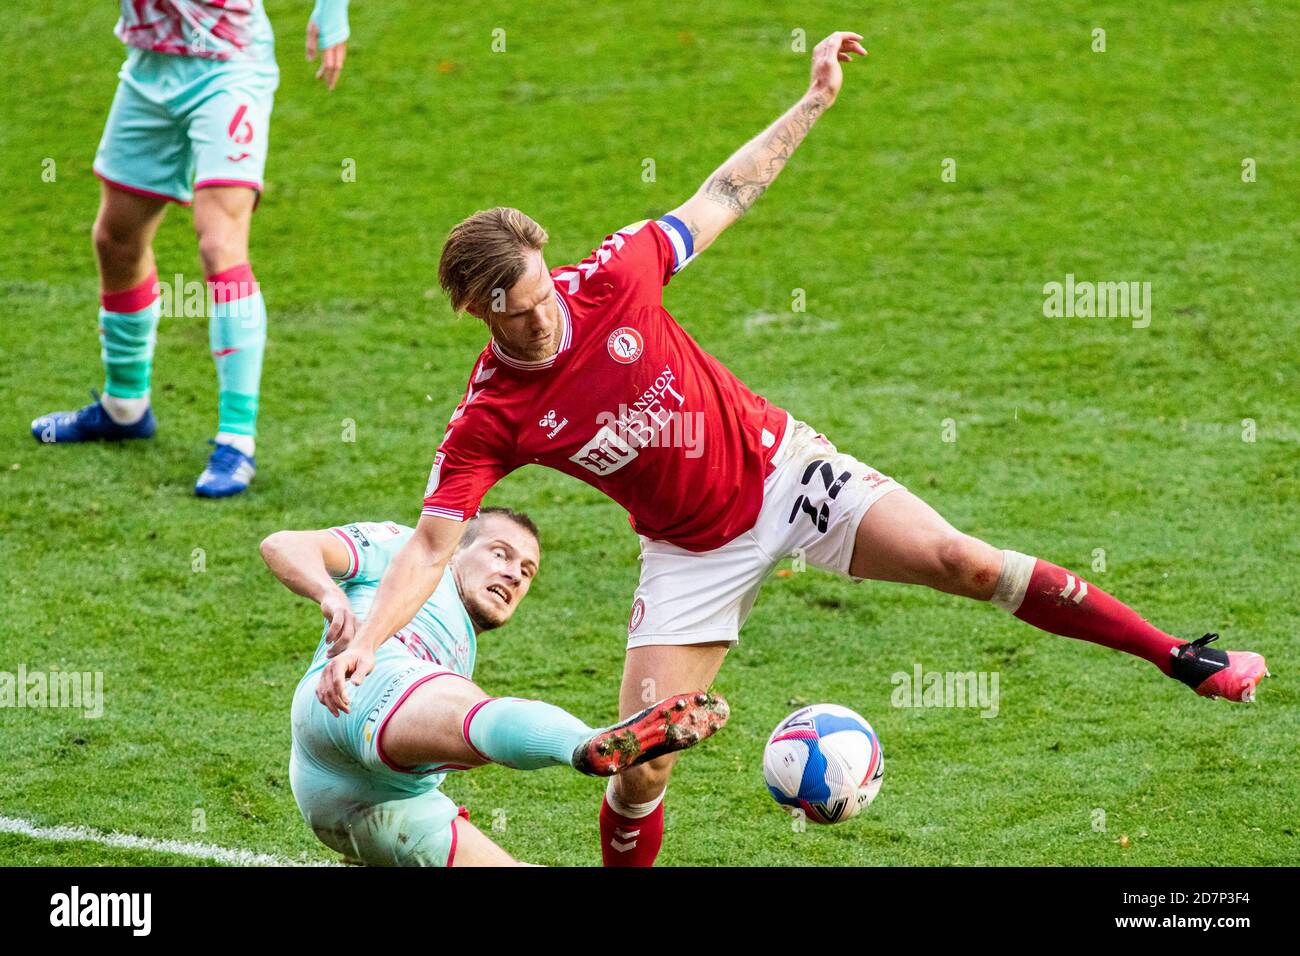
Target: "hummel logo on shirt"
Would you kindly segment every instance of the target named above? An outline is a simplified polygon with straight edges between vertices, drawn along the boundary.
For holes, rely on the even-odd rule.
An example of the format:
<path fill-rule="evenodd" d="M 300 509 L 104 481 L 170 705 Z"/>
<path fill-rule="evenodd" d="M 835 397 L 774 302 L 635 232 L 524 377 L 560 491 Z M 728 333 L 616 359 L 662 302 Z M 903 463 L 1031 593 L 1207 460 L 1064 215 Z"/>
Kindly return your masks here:
<path fill-rule="evenodd" d="M 567 417 L 557 422 L 555 409 L 547 411 L 538 423 L 540 427 L 551 429 L 547 434 L 547 439 L 554 439 L 557 434 L 569 423 Z"/>

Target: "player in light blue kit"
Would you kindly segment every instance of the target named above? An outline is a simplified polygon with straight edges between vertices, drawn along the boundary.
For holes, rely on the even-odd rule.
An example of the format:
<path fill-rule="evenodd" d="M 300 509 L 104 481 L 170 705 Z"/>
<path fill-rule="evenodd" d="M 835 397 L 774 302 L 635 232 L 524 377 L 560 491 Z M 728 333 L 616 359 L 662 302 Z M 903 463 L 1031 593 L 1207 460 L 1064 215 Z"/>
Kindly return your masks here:
<path fill-rule="evenodd" d="M 272 30 L 261 0 L 123 0 L 116 32 L 129 50 L 94 163 L 94 171 L 102 181 L 100 206 L 93 232 L 101 283 L 99 331 L 106 378 L 102 396 L 78 411 L 48 413 L 32 422 L 32 435 L 47 444 L 151 437 L 157 427 L 150 400 L 152 362 L 160 309 L 156 266 L 151 244 L 169 202 L 193 207 L 199 254 L 213 300 L 209 317 L 209 340 L 219 385 L 217 431 L 211 456 L 194 489 L 202 497 L 226 497 L 246 490 L 255 470 L 255 430 L 267 326 L 266 307 L 249 262 L 248 243 L 252 213 L 262 190 L 272 104 L 279 77 Z M 308 60 L 323 51 L 318 75 L 333 90 L 344 60 L 348 35 L 347 0 L 317 0 L 306 35 Z"/>
<path fill-rule="evenodd" d="M 541 701 L 489 696 L 472 681 L 477 635 L 507 623 L 527 593 L 541 561 L 536 527 L 525 514 L 489 507 L 469 521 L 447 575 L 410 622 L 378 648 L 373 671 L 341 712 L 332 713 L 317 699 L 317 683 L 331 646 L 345 646 L 371 605 L 386 567 L 414 530 L 394 523 L 361 522 L 319 531 L 280 531 L 263 540 L 261 551 L 270 569 L 290 590 L 318 602 L 327 621 L 311 665 L 295 691 L 292 708 L 291 788 L 304 818 L 322 842 L 354 861 L 373 865 L 508 865 L 516 862 L 477 828 L 439 788 L 447 772 L 495 762 L 524 771 L 564 765 L 593 776 L 608 776 L 645 761 L 689 747 L 717 731 L 728 718 L 724 699 L 698 691 L 665 699 L 611 727 L 596 730 L 564 710 Z"/>

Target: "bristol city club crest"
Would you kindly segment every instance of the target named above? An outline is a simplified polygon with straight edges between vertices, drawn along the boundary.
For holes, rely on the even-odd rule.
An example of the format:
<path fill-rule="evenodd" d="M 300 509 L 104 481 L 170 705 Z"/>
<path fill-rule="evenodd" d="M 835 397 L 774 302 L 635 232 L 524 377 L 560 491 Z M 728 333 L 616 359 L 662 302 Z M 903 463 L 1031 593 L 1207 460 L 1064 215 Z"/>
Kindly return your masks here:
<path fill-rule="evenodd" d="M 641 355 L 643 351 L 643 339 L 638 331 L 630 327 L 620 327 L 611 333 L 607 342 L 607 348 L 610 355 L 615 361 L 621 364 L 630 364 L 636 361 Z"/>

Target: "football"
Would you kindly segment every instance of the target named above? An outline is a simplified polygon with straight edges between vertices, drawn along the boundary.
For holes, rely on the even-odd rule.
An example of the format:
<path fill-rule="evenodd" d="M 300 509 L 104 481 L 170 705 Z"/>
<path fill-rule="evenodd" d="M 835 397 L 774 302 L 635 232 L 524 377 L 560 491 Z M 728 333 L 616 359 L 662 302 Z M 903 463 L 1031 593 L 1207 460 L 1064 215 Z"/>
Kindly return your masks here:
<path fill-rule="evenodd" d="M 833 704 L 818 704 L 799 709 L 780 722 L 771 735 L 764 749 L 763 770 L 767 787 L 777 803 L 795 813 L 801 812 L 810 821 L 822 824 L 838 823 L 853 817 L 873 801 L 881 787 L 884 767 L 882 748 L 878 737 L 868 722 L 851 709 Z"/>

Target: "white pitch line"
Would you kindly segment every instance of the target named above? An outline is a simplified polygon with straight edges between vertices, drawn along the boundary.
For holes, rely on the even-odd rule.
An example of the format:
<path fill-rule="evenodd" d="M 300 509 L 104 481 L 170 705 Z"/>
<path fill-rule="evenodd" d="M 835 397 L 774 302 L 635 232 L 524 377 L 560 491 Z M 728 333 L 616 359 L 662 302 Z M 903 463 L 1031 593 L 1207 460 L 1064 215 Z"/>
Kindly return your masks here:
<path fill-rule="evenodd" d="M 0 834 L 14 834 L 38 840 L 57 842 L 90 842 L 112 848 L 149 851 L 212 861 L 234 866 L 333 866 L 339 864 L 289 859 L 243 849 L 234 849 L 208 844 L 158 839 L 117 832 L 107 833 L 83 826 L 61 826 L 45 827 L 23 819 L 0 816 Z"/>

